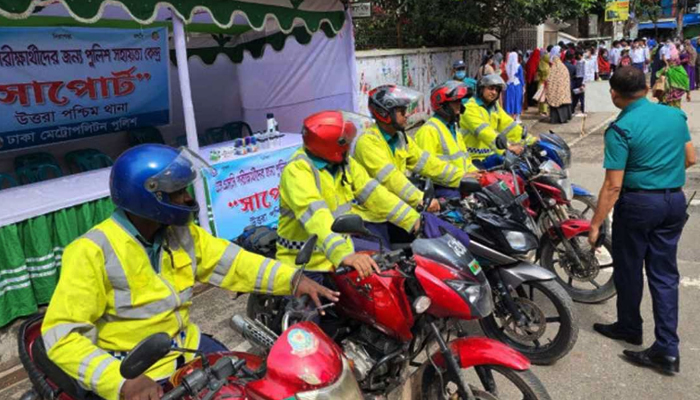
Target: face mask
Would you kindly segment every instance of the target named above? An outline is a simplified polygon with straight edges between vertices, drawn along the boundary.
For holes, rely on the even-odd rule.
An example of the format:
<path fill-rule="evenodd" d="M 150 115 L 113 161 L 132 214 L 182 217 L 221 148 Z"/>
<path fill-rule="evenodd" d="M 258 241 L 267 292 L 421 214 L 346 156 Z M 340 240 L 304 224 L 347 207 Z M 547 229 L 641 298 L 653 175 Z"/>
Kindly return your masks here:
<path fill-rule="evenodd" d="M 459 80 L 463 80 L 466 76 L 466 71 L 463 71 L 459 70 L 461 71 L 456 71 L 455 76 L 456 79 Z"/>

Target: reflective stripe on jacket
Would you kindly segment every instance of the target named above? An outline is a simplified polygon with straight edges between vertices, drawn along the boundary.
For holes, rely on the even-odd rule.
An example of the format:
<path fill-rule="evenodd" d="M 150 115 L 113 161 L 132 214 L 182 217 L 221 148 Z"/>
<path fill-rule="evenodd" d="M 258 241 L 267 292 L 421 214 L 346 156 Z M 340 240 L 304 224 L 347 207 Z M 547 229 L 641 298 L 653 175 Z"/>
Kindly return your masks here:
<path fill-rule="evenodd" d="M 522 143 L 522 126 L 513 120 L 498 103 L 494 104 L 493 108 L 491 112 L 477 102 L 476 97 L 472 97 L 467 103 L 465 112 L 460 119 L 460 126 L 463 132 L 465 144 L 472 158 L 480 160 L 484 159 L 493 154 L 504 154 L 503 150 L 498 150 L 495 145 L 495 140 L 500 133 L 505 133 L 509 143 Z M 530 136 L 525 140 L 529 144 L 533 143 L 536 139 Z"/>
<path fill-rule="evenodd" d="M 456 137 L 452 135 L 448 127 L 438 118 L 432 117 L 416 132 L 416 143 L 423 149 L 438 157 L 440 159 L 448 162 L 459 169 L 460 175 L 460 179 L 467 173 L 476 171 L 478 169 L 473 166 L 470 155 L 468 152 L 462 135 L 458 129 Z"/>
<path fill-rule="evenodd" d="M 291 280 L 297 269 L 245 251 L 224 239 L 215 238 L 194 224 L 183 227 L 169 226 L 165 234 L 164 247 L 160 257 L 160 273 L 156 273 L 143 246 L 111 217 L 68 246 L 63 254 L 60 278 L 43 321 L 42 334 L 49 358 L 87 389 L 108 400 L 118 400 L 124 380 L 119 373 L 120 360 L 112 355 L 130 351 L 143 339 L 158 332 L 166 332 L 182 347 L 195 349 L 199 347 L 200 333 L 198 327 L 189 321 L 189 310 L 195 281 L 216 285 L 233 291 L 271 293 L 282 295 L 291 293 Z M 147 375 L 155 380 L 167 378 L 175 372 L 178 353 L 172 352 L 148 370 Z M 192 355 L 184 354 L 187 361 L 193 359 Z"/>
<path fill-rule="evenodd" d="M 346 166 L 334 176 L 326 169 L 318 170 L 303 149 L 299 149 L 294 155 L 283 171 L 280 183 L 280 213 L 278 233 L 280 238 L 277 244 L 277 260 L 293 263 L 300 248 L 312 233 L 318 235 L 318 244 L 306 269 L 313 271 L 329 271 L 339 266 L 346 257 L 354 253 L 354 248 L 350 239 L 330 231 L 335 218 L 351 211 L 372 222 L 380 222 L 389 221 L 409 231 L 418 219 L 420 215 L 407 204 L 389 192 L 375 180 L 370 178 L 365 169 L 356 161 L 350 157 Z"/>
<path fill-rule="evenodd" d="M 363 132 L 355 141 L 351 151 L 352 157 L 356 160 L 366 169 L 370 176 L 377 180 L 391 192 L 416 209 L 423 199 L 423 193 L 411 183 L 407 177 L 407 172 L 412 171 L 419 175 L 432 179 L 438 184 L 451 187 L 457 187 L 464 173 L 450 163 L 440 160 L 418 146 L 413 139 L 400 133 L 394 153 L 376 125 Z"/>

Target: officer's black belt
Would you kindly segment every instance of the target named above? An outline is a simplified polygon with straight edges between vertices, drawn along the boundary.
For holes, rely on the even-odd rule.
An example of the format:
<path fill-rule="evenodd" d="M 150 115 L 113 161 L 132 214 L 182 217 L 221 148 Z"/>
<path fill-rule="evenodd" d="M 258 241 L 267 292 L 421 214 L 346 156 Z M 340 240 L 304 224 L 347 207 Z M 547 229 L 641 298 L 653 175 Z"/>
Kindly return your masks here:
<path fill-rule="evenodd" d="M 651 190 L 647 189 L 625 188 L 622 189 L 622 193 L 646 193 L 655 194 L 672 193 L 679 192 L 683 189 L 679 187 L 680 188 L 664 189 L 655 189 Z"/>

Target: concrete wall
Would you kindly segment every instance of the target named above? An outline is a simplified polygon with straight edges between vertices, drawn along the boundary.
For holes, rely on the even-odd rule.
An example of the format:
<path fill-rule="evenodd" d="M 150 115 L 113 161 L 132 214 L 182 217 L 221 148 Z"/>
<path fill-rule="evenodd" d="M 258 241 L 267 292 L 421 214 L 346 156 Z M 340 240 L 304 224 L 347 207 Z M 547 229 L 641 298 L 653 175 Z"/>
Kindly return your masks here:
<path fill-rule="evenodd" d="M 369 90 L 384 84 L 396 84 L 411 87 L 425 94 L 425 98 L 420 102 L 416 111 L 420 113 L 430 113 L 429 95 L 431 88 L 451 78 L 452 63 L 461 59 L 467 64 L 467 76 L 475 76 L 483 56 L 491 47 L 487 45 L 443 48 L 360 51 L 356 52 L 358 83 L 358 106 L 361 113 L 368 114 L 367 102 Z"/>

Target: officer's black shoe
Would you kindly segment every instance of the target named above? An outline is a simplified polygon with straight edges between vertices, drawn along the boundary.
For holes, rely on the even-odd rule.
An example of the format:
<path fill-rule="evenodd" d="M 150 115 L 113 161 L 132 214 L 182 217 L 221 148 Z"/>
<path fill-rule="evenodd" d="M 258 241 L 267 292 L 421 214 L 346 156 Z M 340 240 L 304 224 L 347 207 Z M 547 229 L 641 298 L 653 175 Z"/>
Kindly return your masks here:
<path fill-rule="evenodd" d="M 643 335 L 631 335 L 627 333 L 619 332 L 618 328 L 616 323 L 610 324 L 601 324 L 597 323 L 593 325 L 594 330 L 606 337 L 617 340 L 623 340 L 628 343 L 635 345 L 643 345 Z"/>
<path fill-rule="evenodd" d="M 643 366 L 653 368 L 663 373 L 670 375 L 680 372 L 680 357 L 675 357 L 666 355 L 656 352 L 650 348 L 642 351 L 638 351 L 624 350 L 623 353 L 627 360 L 633 363 Z"/>

